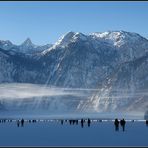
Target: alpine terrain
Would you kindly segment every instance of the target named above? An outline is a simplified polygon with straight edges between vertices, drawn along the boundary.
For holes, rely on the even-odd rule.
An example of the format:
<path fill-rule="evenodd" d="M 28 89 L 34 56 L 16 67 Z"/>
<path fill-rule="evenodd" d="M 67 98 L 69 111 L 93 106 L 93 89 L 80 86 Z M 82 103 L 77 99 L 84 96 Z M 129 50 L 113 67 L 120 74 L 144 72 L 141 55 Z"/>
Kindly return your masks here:
<path fill-rule="evenodd" d="M 48 96 L 30 97 L 29 101 L 24 98 L 20 100 L 15 95 L 14 99 L 5 99 L 5 97 L 1 97 L 0 107 L 1 111 L 12 110 L 17 110 L 21 108 L 21 110 L 27 110 L 44 111 L 57 112 L 55 111 L 72 112 L 112 112 L 116 111 L 127 112 L 139 112 L 145 113 L 148 109 L 148 53 L 148 40 L 137 33 L 122 31 L 108 31 L 103 33 L 98 32 L 87 34 L 88 35 L 78 32 L 69 32 L 61 37 L 55 44 L 49 44 L 41 46 L 34 45 L 29 38 L 20 45 L 15 45 L 8 41 L 4 41 L 0 40 L 0 81 L 1 85 L 12 84 L 29 83 L 40 86 L 39 90 L 50 88 L 51 86 L 57 88 L 65 88 L 64 92 L 78 92 L 73 94 L 69 93 L 65 95 Z M 25 86 L 21 86 L 25 93 Z"/>

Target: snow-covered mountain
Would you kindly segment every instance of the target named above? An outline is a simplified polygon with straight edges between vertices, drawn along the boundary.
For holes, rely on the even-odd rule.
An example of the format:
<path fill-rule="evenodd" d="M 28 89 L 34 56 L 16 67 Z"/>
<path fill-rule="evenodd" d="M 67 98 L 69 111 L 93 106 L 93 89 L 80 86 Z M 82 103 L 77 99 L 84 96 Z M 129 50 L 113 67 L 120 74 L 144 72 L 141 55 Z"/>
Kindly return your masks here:
<path fill-rule="evenodd" d="M 95 88 L 105 80 L 107 76 L 111 75 L 114 70 L 120 65 L 126 62 L 132 61 L 145 56 L 148 51 L 148 40 L 139 35 L 139 34 L 122 31 L 115 32 L 93 33 L 89 35 L 85 35 L 81 33 L 70 32 L 63 36 L 50 48 L 42 52 L 41 60 L 43 58 L 44 63 L 47 67 L 51 68 L 52 73 L 50 77 L 51 83 L 55 85 L 61 86 L 72 87 L 86 87 L 90 88 L 91 87 Z"/>
<path fill-rule="evenodd" d="M 24 53 L 26 54 L 30 54 L 39 53 L 51 47 L 52 45 L 53 44 L 39 45 L 41 46 L 37 45 L 34 45 L 31 40 L 32 39 L 28 38 L 20 45 L 16 45 L 12 43 L 8 40 L 4 41 L 5 40 L 0 40 L 0 48 L 6 50 L 12 50 L 18 52 Z"/>
<path fill-rule="evenodd" d="M 119 50 L 120 54 L 121 54 L 121 58 L 122 62 L 125 62 L 129 60 L 133 60 L 134 58 L 138 58 L 144 56 L 147 51 L 148 53 L 148 44 L 147 42 L 148 40 L 145 38 L 136 33 L 129 32 L 123 31 L 108 31 L 110 32 L 98 33 L 92 33 L 91 36 L 96 39 L 101 40 L 104 42 L 108 42 L 109 43 L 113 46 L 118 50 Z"/>
<path fill-rule="evenodd" d="M 123 111 L 133 110 L 136 108 L 140 111 L 145 111 L 148 107 L 147 95 L 148 83 L 148 74 L 146 69 L 148 69 L 148 40 L 136 33 L 121 31 L 110 31 L 102 33 L 93 33 L 86 35 L 79 32 L 69 32 L 61 37 L 54 45 L 47 47 L 48 46 L 41 47 L 34 45 L 29 38 L 21 45 L 16 47 L 8 42 L 6 48 L 4 48 L 5 43 L 0 43 L 1 47 L 0 52 L 0 82 L 15 82 L 47 84 L 59 87 L 98 89 L 97 93 L 82 100 L 76 105 L 75 109 L 78 111 L 102 111 L 117 110 L 119 109 Z M 37 51 L 42 51 L 37 54 L 29 54 Z M 11 48 L 7 48 L 8 44 Z"/>
<path fill-rule="evenodd" d="M 30 38 L 27 38 L 19 47 L 18 45 L 19 51 L 19 52 L 28 53 L 39 53 L 51 47 L 52 45 L 53 44 L 48 44 L 40 46 L 33 44 Z"/>

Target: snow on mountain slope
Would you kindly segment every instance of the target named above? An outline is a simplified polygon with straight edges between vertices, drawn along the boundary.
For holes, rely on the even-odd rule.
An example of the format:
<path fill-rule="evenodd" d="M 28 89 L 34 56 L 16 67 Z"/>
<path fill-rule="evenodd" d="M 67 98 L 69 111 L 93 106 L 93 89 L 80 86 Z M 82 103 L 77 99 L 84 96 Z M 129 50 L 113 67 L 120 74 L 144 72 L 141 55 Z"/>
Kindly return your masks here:
<path fill-rule="evenodd" d="M 119 50 L 121 59 L 124 62 L 129 60 L 133 60 L 134 58 L 138 58 L 144 56 L 148 51 L 148 40 L 145 38 L 136 33 L 134 33 L 123 31 L 107 31 L 109 32 L 99 33 L 94 33 L 90 34 L 91 37 L 97 40 L 110 43 L 113 46 L 118 50 Z"/>
<path fill-rule="evenodd" d="M 43 68 L 40 74 L 41 78 L 43 75 L 44 79 L 39 82 L 45 83 L 45 79 L 50 81 L 46 83 L 63 87 L 85 87 L 87 88 L 99 86 L 106 77 L 111 74 L 116 67 L 122 63 L 133 60 L 135 60 L 140 57 L 144 56 L 147 52 L 148 40 L 135 33 L 133 33 L 122 31 L 111 31 L 113 32 L 98 33 L 94 33 L 91 35 L 85 35 L 81 33 L 76 32 L 70 32 L 65 35 L 54 45 L 48 49 L 43 51 L 44 54 L 38 54 L 37 56 L 33 56 L 33 59 L 38 61 Z M 36 46 L 32 43 L 30 39 L 27 39 L 22 45 L 22 49 L 26 47 L 26 52 L 28 47 L 32 47 L 36 48 Z M 122 41 L 122 46 L 118 47 L 117 45 L 119 41 L 120 44 Z M 114 44 L 111 44 L 110 41 L 114 41 Z M 36 78 L 35 82 L 39 81 Z"/>
<path fill-rule="evenodd" d="M 145 111 L 148 107 L 146 90 L 148 89 L 147 73 L 146 69 L 148 69 L 147 57 L 148 51 L 148 40 L 138 34 L 124 31 L 108 31 L 110 32 L 98 33 L 94 33 L 86 35 L 76 32 L 70 32 L 63 36 L 52 46 L 48 48 L 44 47 L 46 49 L 36 54 L 27 55 L 31 51 L 35 51 L 39 47 L 32 43 L 30 39 L 28 39 L 16 50 L 6 50 L 0 49 L 0 82 L 10 82 L 35 83 L 48 85 L 52 85 L 60 87 L 81 88 L 93 88 L 98 89 L 98 92 L 82 100 L 76 101 L 73 109 L 77 111 L 108 111 L 115 110 L 128 111 L 136 109 L 140 111 Z M 23 53 L 18 52 L 21 48 Z M 55 104 L 59 104 L 55 100 Z"/>
<path fill-rule="evenodd" d="M 74 33 L 76 32 L 68 32 L 68 33 L 62 36 L 55 44 L 54 48 L 59 47 L 59 46 L 64 48 L 65 47 L 70 43 L 75 42 L 77 40 L 81 40 L 86 41 L 87 40 L 87 36 L 79 32 Z"/>
<path fill-rule="evenodd" d="M 54 74 L 54 77 L 51 77 L 52 84 L 63 86 L 61 85 L 75 87 L 96 87 L 96 83 L 93 83 L 97 80 L 105 79 L 105 75 L 106 76 L 111 73 L 112 70 L 116 68 L 116 66 L 121 64 L 125 62 L 134 60 L 143 56 L 147 53 L 148 40 L 135 33 L 133 33 L 122 31 L 117 31 L 115 32 L 95 33 L 91 35 L 83 35 L 82 33 L 78 33 L 70 32 L 63 36 L 61 38 L 55 45 L 48 49 L 43 52 L 42 57 L 44 59 L 44 57 L 52 57 L 60 56 L 56 60 L 57 62 L 54 67 L 57 69 Z M 115 46 L 122 42 L 122 46 Z M 45 61 L 46 65 L 50 65 Z M 111 44 L 112 41 L 115 44 Z M 54 63 L 54 60 L 51 61 Z"/>
<path fill-rule="evenodd" d="M 61 44 L 56 44 L 56 46 L 49 51 L 50 50 L 45 50 L 45 51 L 41 58 L 44 62 L 45 64 L 53 73 L 50 78 L 50 84 L 55 85 L 63 87 L 80 87 L 91 88 L 89 87 L 95 88 L 97 84 L 96 83 L 99 78 L 100 82 L 109 74 L 110 74 L 116 65 L 118 60 L 118 54 L 116 50 L 112 47 L 105 43 L 103 45 L 98 43 L 96 48 L 94 48 L 92 41 L 90 38 L 80 33 L 76 33 L 70 32 L 59 42 Z M 68 42 L 64 42 L 68 40 Z"/>
<path fill-rule="evenodd" d="M 146 39 L 139 35 L 140 34 L 130 32 L 122 31 L 107 31 L 109 32 L 97 33 L 99 32 L 89 34 L 94 38 L 99 39 L 100 39 L 104 41 L 109 42 L 115 46 L 119 47 L 123 46 L 126 42 L 136 43 L 136 41 L 142 40 L 146 41 Z"/>
<path fill-rule="evenodd" d="M 60 38 L 55 44 L 48 49 L 44 51 L 43 50 L 43 55 L 44 55 L 50 51 L 51 50 L 61 48 L 66 48 L 70 43 L 75 42 L 78 40 L 81 40 L 86 41 L 87 40 L 87 36 L 81 33 L 77 32 L 76 33 L 71 31 L 71 32 L 66 33 L 66 34 L 61 37 Z"/>
<path fill-rule="evenodd" d="M 85 35 L 81 33 L 77 32 L 69 32 L 61 37 L 55 44 L 48 49 L 43 51 L 42 53 L 43 55 L 48 54 L 48 52 L 54 49 L 59 49 L 68 47 L 69 44 L 77 42 L 78 40 L 84 42 L 85 42 L 86 46 L 90 41 L 91 43 L 93 48 L 97 48 L 101 46 L 103 46 L 101 47 L 108 45 L 112 50 L 113 48 L 117 50 L 120 56 L 120 62 L 124 62 L 132 60 L 135 58 L 138 58 L 144 56 L 148 51 L 148 40 L 145 38 L 136 33 L 129 32 L 123 31 L 107 31 L 109 32 L 97 33 L 92 33 L 88 35 Z"/>

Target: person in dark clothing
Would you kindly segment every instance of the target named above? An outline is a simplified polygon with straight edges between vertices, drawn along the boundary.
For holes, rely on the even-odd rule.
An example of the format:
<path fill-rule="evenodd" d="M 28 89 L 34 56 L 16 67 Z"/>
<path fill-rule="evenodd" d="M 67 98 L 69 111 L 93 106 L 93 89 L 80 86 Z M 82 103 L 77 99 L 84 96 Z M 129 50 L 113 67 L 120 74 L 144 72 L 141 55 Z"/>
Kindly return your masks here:
<path fill-rule="evenodd" d="M 123 131 L 125 131 L 125 126 L 126 122 L 123 118 L 120 122 L 121 127 L 122 125 Z"/>
<path fill-rule="evenodd" d="M 61 124 L 63 125 L 63 120 L 61 120 Z"/>
<path fill-rule="evenodd" d="M 91 121 L 92 120 L 88 119 L 88 128 L 90 125 Z"/>
<path fill-rule="evenodd" d="M 24 119 L 22 119 L 21 121 L 21 125 L 23 128 L 24 124 Z"/>
<path fill-rule="evenodd" d="M 76 120 L 76 125 L 78 125 L 78 120 Z"/>
<path fill-rule="evenodd" d="M 81 120 L 81 125 L 82 129 L 84 125 L 84 120 L 82 118 Z"/>
<path fill-rule="evenodd" d="M 19 127 L 20 122 L 21 121 L 17 120 L 17 127 Z"/>
<path fill-rule="evenodd" d="M 146 120 L 146 126 L 148 126 L 148 120 Z"/>
<path fill-rule="evenodd" d="M 116 118 L 114 122 L 116 132 L 117 131 L 119 130 L 119 122 L 117 118 Z"/>

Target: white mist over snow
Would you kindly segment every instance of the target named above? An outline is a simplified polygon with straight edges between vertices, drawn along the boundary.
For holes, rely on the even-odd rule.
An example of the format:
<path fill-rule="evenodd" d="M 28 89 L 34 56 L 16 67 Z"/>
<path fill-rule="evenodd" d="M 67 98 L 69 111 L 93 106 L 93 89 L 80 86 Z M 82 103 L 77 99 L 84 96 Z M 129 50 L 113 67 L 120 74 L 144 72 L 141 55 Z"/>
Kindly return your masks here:
<path fill-rule="evenodd" d="M 0 99 L 16 99 L 36 97 L 54 96 L 69 95 L 81 95 L 76 92 L 70 92 L 66 91 L 66 88 L 64 91 L 64 88 L 59 88 L 48 86 L 44 87 L 44 85 L 35 84 L 19 83 L 10 83 L 6 84 L 0 84 Z"/>
<path fill-rule="evenodd" d="M 80 96 L 90 96 L 87 94 L 92 94 L 99 91 L 99 89 L 95 89 L 79 88 L 61 88 L 53 86 L 46 86 L 39 84 L 21 83 L 2 83 L 4 84 L 0 84 L 0 99 L 16 99 L 36 97 L 40 97 L 57 96 L 67 95 Z M 130 94 L 130 90 L 126 89 L 128 90 L 122 89 L 112 91 L 114 92 L 114 96 L 110 96 L 109 98 L 118 99 L 123 98 L 127 98 L 132 97 L 134 96 Z M 144 95 L 148 96 L 148 94 L 147 90 L 142 90 L 144 91 L 138 91 L 135 93 L 134 94 L 135 97 L 139 97 L 143 95 Z M 108 98 L 108 96 L 101 97 L 100 95 L 101 98 Z M 125 94 L 119 95 L 119 93 L 123 93 Z"/>
<path fill-rule="evenodd" d="M 36 84 L 18 83 L 2 83 L 4 84 L 0 84 L 0 108 L 1 112 L 4 111 L 12 111 L 16 110 L 19 112 L 23 110 L 24 111 L 31 111 L 35 110 L 39 113 L 40 111 L 49 112 L 49 111 L 53 112 L 60 111 L 58 112 L 74 110 L 81 99 L 85 100 L 89 96 L 91 96 L 94 91 L 97 91 L 97 89 L 82 89 L 76 88 L 78 89 L 64 88 L 60 88 L 52 86 Z"/>
<path fill-rule="evenodd" d="M 41 116 L 52 114 L 52 116 L 57 116 L 57 113 L 62 116 L 68 114 L 72 116 L 73 113 L 74 117 L 79 116 L 89 115 L 92 117 L 113 117 L 113 119 L 115 115 L 120 117 L 120 112 L 111 112 L 111 114 L 108 112 L 105 113 L 103 109 L 99 108 L 100 106 L 104 107 L 108 105 L 107 104 L 111 103 L 115 104 L 118 102 L 123 103 L 131 98 L 133 98 L 133 95 L 131 95 L 130 90 L 114 90 L 114 92 L 111 97 L 107 96 L 105 92 L 102 92 L 105 94 L 100 94 L 99 97 L 94 99 L 93 95 L 97 93 L 99 90 L 101 93 L 101 89 L 94 89 L 72 88 L 60 88 L 53 86 L 48 86 L 38 84 L 18 83 L 2 83 L 4 84 L 0 84 L 0 110 L 2 114 L 9 115 L 11 112 L 11 115 L 19 114 L 19 115 L 25 112 L 29 115 L 34 114 L 34 112 L 37 116 Z M 146 89 L 142 91 L 137 91 L 134 95 L 135 97 L 139 97 L 144 95 L 148 97 L 148 93 Z M 134 115 L 142 117 L 143 116 L 143 112 L 136 112 L 136 110 L 132 112 L 130 116 Z M 124 116 L 129 113 L 131 112 L 126 112 L 128 113 L 124 113 Z"/>

